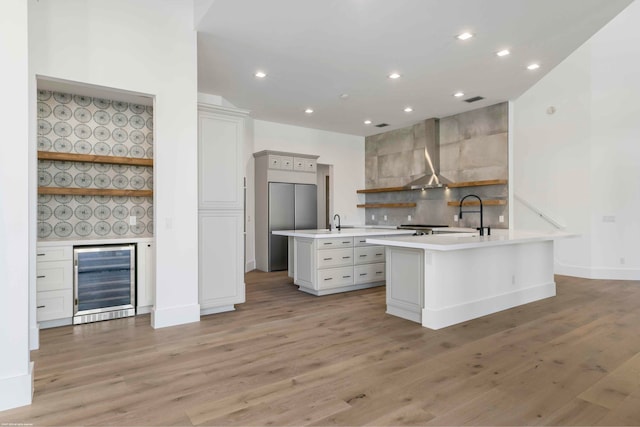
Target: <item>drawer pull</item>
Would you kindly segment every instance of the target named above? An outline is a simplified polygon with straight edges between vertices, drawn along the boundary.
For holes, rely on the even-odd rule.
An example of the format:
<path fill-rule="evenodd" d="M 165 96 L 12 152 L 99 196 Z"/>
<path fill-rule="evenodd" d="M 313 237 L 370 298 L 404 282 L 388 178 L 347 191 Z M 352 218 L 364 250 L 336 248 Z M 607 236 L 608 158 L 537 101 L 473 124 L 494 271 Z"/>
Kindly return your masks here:
<path fill-rule="evenodd" d="M 323 243 L 323 245 L 331 245 L 334 243 L 330 242 L 327 242 Z"/>
<path fill-rule="evenodd" d="M 346 276 L 341 276 L 344 278 L 348 278 L 352 277 L 348 275 Z"/>
<path fill-rule="evenodd" d="M 325 278 L 324 281 L 329 281 L 333 279 L 334 278 Z"/>
<path fill-rule="evenodd" d="M 382 253 L 377 253 L 374 255 L 378 256 L 382 256 L 384 254 Z"/>
<path fill-rule="evenodd" d="M 369 273 L 360 273 L 360 276 L 365 276 Z"/>
<path fill-rule="evenodd" d="M 42 306 L 37 306 L 38 309 L 43 308 L 47 307 L 45 306 L 47 305 L 40 305 Z"/>
<path fill-rule="evenodd" d="M 349 256 L 348 256 L 341 257 L 344 259 L 348 259 L 352 257 Z"/>
<path fill-rule="evenodd" d="M 46 275 L 38 275 L 37 278 L 46 278 Z"/>
<path fill-rule="evenodd" d="M 383 272 L 381 271 L 377 271 L 376 274 L 383 274 Z"/>
<path fill-rule="evenodd" d="M 323 260 L 325 261 L 332 260 L 332 258 L 324 258 Z"/>
<path fill-rule="evenodd" d="M 361 254 L 360 257 L 365 257 L 368 255 L 364 254 Z"/>
<path fill-rule="evenodd" d="M 352 242 L 348 241 L 344 241 L 341 243 L 345 244 L 349 244 Z"/>
<path fill-rule="evenodd" d="M 37 253 L 37 256 L 45 256 L 45 253 Z"/>

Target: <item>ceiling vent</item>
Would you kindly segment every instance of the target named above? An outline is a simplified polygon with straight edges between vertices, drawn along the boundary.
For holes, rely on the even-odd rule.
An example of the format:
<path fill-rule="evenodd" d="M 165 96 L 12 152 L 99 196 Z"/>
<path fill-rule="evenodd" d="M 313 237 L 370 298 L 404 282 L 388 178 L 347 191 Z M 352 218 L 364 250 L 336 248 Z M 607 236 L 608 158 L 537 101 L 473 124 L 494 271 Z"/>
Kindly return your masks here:
<path fill-rule="evenodd" d="M 389 124 L 385 123 L 381 123 L 374 126 L 380 128 L 381 128 L 389 126 Z"/>
<path fill-rule="evenodd" d="M 465 100 L 465 102 L 470 103 L 476 102 L 482 100 L 486 98 L 480 96 L 476 96 Z"/>

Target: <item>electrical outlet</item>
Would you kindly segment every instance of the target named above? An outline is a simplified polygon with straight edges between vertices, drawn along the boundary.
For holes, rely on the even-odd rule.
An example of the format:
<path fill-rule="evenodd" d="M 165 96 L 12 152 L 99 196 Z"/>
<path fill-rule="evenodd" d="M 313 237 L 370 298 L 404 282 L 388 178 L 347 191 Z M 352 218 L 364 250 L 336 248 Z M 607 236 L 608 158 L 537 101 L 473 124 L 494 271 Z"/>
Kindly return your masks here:
<path fill-rule="evenodd" d="M 500 223 L 504 223 L 504 216 L 502 215 L 499 216 L 499 221 Z"/>
<path fill-rule="evenodd" d="M 375 220 L 375 216 L 373 213 L 371 216 L 371 220 Z"/>
<path fill-rule="evenodd" d="M 387 215 L 384 215 L 384 221 L 387 221 Z"/>
<path fill-rule="evenodd" d="M 131 226 L 135 226 L 137 223 L 137 217 L 135 216 L 129 216 L 129 225 Z"/>
<path fill-rule="evenodd" d="M 410 215 L 408 215 L 408 221 L 411 221 L 412 220 L 412 216 Z"/>
<path fill-rule="evenodd" d="M 454 222 L 458 222 L 458 215 L 454 215 Z"/>

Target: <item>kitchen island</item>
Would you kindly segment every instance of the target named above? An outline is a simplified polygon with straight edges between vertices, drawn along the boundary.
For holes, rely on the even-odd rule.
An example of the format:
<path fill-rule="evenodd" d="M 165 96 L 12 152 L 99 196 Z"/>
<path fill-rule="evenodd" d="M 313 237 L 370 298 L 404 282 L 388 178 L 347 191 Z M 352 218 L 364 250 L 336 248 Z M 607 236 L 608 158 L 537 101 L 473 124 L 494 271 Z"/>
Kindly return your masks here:
<path fill-rule="evenodd" d="M 361 289 L 383 285 L 385 280 L 385 247 L 380 245 L 370 245 L 366 240 L 373 237 L 413 235 L 414 230 L 400 230 L 393 228 L 344 228 L 340 230 L 291 230 L 273 231 L 272 235 L 289 236 L 289 274 L 301 291 L 318 296 Z"/>
<path fill-rule="evenodd" d="M 387 313 L 420 323 L 429 329 L 438 329 L 531 302 L 554 296 L 556 292 L 553 267 L 553 240 L 571 236 L 565 233 L 552 233 L 505 230 L 492 230 L 492 236 L 479 236 L 475 233 L 448 234 L 417 236 L 372 237 L 365 239 L 367 243 L 386 247 L 386 273 Z"/>

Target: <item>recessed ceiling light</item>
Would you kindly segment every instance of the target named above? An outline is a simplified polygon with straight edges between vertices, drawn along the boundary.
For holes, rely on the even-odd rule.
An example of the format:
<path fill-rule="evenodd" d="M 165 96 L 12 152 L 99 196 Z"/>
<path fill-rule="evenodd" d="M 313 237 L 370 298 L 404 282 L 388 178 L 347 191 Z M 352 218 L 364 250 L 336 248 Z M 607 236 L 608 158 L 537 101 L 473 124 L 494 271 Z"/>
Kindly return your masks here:
<path fill-rule="evenodd" d="M 533 63 L 527 66 L 528 71 L 529 70 L 535 70 L 541 67 L 540 66 L 540 65 L 536 63 Z"/>
<path fill-rule="evenodd" d="M 408 113 L 413 112 L 413 108 L 408 106 L 409 107 L 405 107 L 404 110 L 404 112 Z"/>
<path fill-rule="evenodd" d="M 304 112 L 307 114 L 311 114 L 315 111 L 311 108 L 306 108 Z"/>
<path fill-rule="evenodd" d="M 510 52 L 507 48 L 496 53 L 497 56 L 502 57 L 506 56 L 510 54 Z"/>
<path fill-rule="evenodd" d="M 370 125 L 372 122 L 373 121 L 366 119 L 368 120 L 364 120 L 364 124 L 366 125 Z"/>
<path fill-rule="evenodd" d="M 401 77 L 400 73 L 394 72 L 390 74 L 389 73 L 388 78 L 393 79 L 397 79 Z"/>
<path fill-rule="evenodd" d="M 341 99 L 344 100 L 348 99 L 349 98 L 349 94 L 345 93 L 342 93 L 340 96 Z"/>
<path fill-rule="evenodd" d="M 459 34 L 456 38 L 463 41 L 471 38 L 474 36 L 473 34 L 468 32 L 464 32 L 464 33 Z"/>
<path fill-rule="evenodd" d="M 453 94 L 453 96 L 457 98 L 463 97 L 465 94 L 463 92 L 459 91 Z"/>
<path fill-rule="evenodd" d="M 262 71 L 258 71 L 253 75 L 257 78 L 264 78 L 268 75 L 264 72 Z"/>

